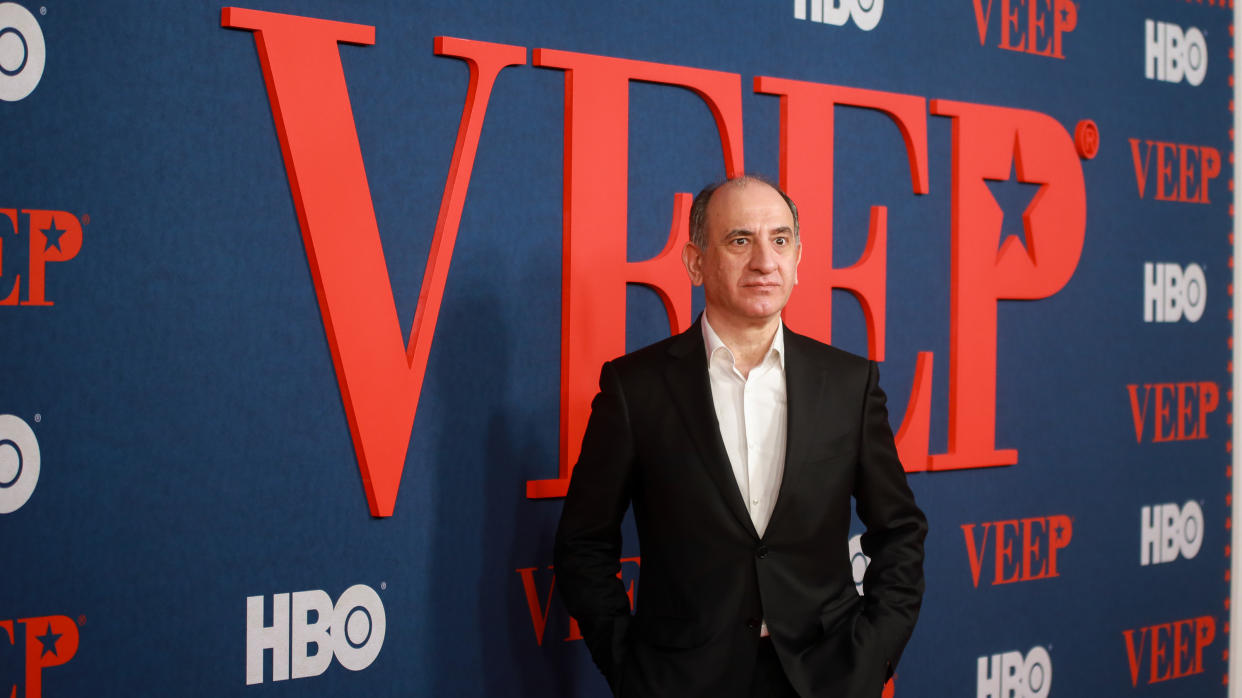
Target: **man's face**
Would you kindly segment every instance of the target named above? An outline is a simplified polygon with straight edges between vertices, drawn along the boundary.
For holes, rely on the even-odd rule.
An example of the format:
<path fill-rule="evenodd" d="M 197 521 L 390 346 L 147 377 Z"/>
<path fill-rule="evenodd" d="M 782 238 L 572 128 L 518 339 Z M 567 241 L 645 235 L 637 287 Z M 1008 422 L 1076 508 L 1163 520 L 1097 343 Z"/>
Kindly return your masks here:
<path fill-rule="evenodd" d="M 692 282 L 704 287 L 706 303 L 713 324 L 752 325 L 774 319 L 784 307 L 796 282 L 796 273 L 801 254 L 801 246 L 794 234 L 792 212 L 778 192 L 762 182 L 748 181 L 743 184 L 727 183 L 714 192 L 708 206 L 705 222 L 705 240 L 702 249 L 688 243 L 682 257 Z"/>

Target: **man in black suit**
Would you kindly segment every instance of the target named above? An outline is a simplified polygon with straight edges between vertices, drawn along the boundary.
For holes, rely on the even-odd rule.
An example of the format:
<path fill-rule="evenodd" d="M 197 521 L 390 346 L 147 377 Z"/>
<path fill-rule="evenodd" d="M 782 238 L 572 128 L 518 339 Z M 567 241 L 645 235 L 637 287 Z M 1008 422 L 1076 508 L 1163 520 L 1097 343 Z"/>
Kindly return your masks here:
<path fill-rule="evenodd" d="M 691 209 L 691 240 L 682 255 L 692 283 L 703 286 L 707 310 L 688 331 L 605 364 L 555 540 L 556 583 L 594 658 L 616 695 L 630 697 L 879 697 L 913 629 L 923 595 L 923 540 L 928 528 L 899 463 L 875 363 L 796 334 L 782 325 L 780 314 L 793 288 L 801 253 L 795 204 L 774 185 L 753 177 L 740 177 L 702 190 Z M 642 577 L 634 616 L 619 577 L 622 518 L 632 503 L 639 537 Z M 866 529 L 861 546 L 871 559 L 860 598 L 853 583 L 848 548 L 851 495 Z"/>

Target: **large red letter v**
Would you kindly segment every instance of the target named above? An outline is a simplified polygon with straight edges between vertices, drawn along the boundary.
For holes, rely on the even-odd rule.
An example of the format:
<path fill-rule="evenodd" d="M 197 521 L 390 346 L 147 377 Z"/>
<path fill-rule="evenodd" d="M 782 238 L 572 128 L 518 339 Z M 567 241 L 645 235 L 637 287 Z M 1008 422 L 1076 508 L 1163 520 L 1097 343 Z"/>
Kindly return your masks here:
<path fill-rule="evenodd" d="M 374 44 L 374 27 L 236 8 L 223 8 L 222 26 L 253 30 L 311 270 L 371 512 L 375 516 L 390 516 L 393 512 L 442 297 L 488 101 L 496 76 L 505 66 L 525 64 L 526 48 L 443 37 L 435 38 L 435 54 L 463 58 L 470 64 L 470 82 L 408 346 L 403 342 L 337 43 Z"/>

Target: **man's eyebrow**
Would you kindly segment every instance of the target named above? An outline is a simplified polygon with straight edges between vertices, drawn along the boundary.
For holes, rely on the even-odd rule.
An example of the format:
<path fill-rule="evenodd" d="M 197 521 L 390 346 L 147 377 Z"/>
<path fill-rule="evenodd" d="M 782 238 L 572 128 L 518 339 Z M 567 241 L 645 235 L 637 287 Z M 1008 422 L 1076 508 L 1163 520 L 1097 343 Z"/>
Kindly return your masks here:
<path fill-rule="evenodd" d="M 772 230 L 774 232 L 779 233 L 783 233 L 788 234 L 793 232 L 792 228 L 788 226 L 781 226 Z"/>
<path fill-rule="evenodd" d="M 728 231 L 725 235 L 726 238 L 734 237 L 739 236 L 753 236 L 756 234 L 754 232 L 748 229 L 744 228 L 737 228 Z"/>

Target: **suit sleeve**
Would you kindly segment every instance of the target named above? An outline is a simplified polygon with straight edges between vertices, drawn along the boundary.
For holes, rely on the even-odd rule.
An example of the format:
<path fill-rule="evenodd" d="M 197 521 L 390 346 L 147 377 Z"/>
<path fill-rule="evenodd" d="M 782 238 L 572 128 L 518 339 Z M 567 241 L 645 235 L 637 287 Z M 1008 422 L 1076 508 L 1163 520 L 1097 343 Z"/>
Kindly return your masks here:
<path fill-rule="evenodd" d="M 593 660 L 615 690 L 626 645 L 626 635 L 630 620 L 630 603 L 620 579 L 621 523 L 630 500 L 634 452 L 631 428 L 621 382 L 610 361 L 601 370 L 600 391 L 594 399 L 579 458 L 574 470 L 555 538 L 554 561 L 557 587 L 570 613 L 577 621 Z"/>
<path fill-rule="evenodd" d="M 856 629 L 856 638 L 865 653 L 885 670 L 885 679 L 890 677 L 913 630 L 920 608 L 924 590 L 923 561 L 927 524 L 925 516 L 916 503 L 898 456 L 886 408 L 886 397 L 879 385 L 878 367 L 874 361 L 869 363 L 869 373 L 864 401 L 859 465 L 855 493 L 858 516 L 867 528 L 861 539 L 863 551 L 871 559 L 864 578 L 864 608 Z"/>

